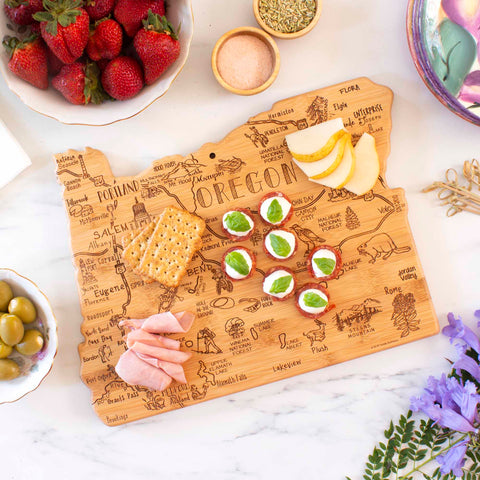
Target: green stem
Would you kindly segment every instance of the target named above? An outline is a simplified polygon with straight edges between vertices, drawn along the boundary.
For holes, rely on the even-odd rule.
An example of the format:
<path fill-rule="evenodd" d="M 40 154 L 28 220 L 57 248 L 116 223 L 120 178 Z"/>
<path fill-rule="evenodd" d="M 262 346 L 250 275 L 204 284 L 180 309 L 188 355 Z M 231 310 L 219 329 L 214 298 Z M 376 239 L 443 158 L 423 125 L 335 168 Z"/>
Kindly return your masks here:
<path fill-rule="evenodd" d="M 398 479 L 399 480 L 405 480 L 414 473 L 418 472 L 423 467 L 451 448 L 464 440 L 464 439 L 470 434 L 466 433 L 463 435 L 453 443 L 450 445 L 444 448 L 438 452 L 434 455 L 433 455 L 427 460 L 420 464 L 409 472 Z"/>

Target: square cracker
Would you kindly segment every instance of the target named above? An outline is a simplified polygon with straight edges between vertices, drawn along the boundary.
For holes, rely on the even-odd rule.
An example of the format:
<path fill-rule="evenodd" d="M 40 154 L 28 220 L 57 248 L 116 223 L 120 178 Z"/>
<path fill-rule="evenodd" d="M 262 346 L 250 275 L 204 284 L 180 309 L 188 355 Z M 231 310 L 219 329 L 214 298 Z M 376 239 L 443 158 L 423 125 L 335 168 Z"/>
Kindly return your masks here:
<path fill-rule="evenodd" d="M 148 224 L 142 229 L 138 229 L 131 232 L 121 239 L 124 247 L 122 254 L 122 256 L 131 266 L 135 273 L 142 275 L 138 270 L 142 258 L 148 244 L 148 242 L 155 229 L 158 219 L 156 219 Z M 151 280 L 144 278 L 145 283 L 151 283 Z"/>
<path fill-rule="evenodd" d="M 205 221 L 197 216 L 173 206 L 169 206 L 164 210 L 157 223 L 154 231 L 149 240 L 138 270 L 140 274 L 148 276 L 169 287 L 178 287 L 187 267 L 196 251 L 202 246 L 201 236 L 205 228 Z"/>

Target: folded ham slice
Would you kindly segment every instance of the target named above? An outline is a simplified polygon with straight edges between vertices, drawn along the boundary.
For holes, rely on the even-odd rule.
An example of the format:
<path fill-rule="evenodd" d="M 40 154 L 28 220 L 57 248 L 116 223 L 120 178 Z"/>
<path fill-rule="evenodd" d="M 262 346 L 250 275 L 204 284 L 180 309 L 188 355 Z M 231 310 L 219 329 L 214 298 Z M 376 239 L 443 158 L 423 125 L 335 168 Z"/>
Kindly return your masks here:
<path fill-rule="evenodd" d="M 129 348 L 138 353 L 146 354 L 161 360 L 180 364 L 188 360 L 191 356 L 191 352 L 183 352 L 145 344 L 140 342 L 136 342 Z"/>
<path fill-rule="evenodd" d="M 122 320 L 118 325 L 131 329 L 124 337 L 128 350 L 122 354 L 115 368 L 118 375 L 126 382 L 133 385 L 140 385 L 156 390 L 165 390 L 169 386 L 173 379 L 181 383 L 187 383 L 184 371 L 181 365 L 191 357 L 192 353 L 180 351 L 180 341 L 160 335 L 174 333 L 186 333 L 192 325 L 194 318 L 194 314 L 190 312 L 181 312 L 175 314 L 168 312 L 152 315 L 146 319 L 132 319 Z"/>
<path fill-rule="evenodd" d="M 129 349 L 135 342 L 140 342 L 149 345 L 167 348 L 174 350 L 180 350 L 180 342 L 176 340 L 166 337 L 159 335 L 149 333 L 144 330 L 140 329 L 135 329 L 128 333 L 124 338 Z"/>
<path fill-rule="evenodd" d="M 150 333 L 155 333 L 159 334 L 168 333 L 186 333 L 190 328 L 195 318 L 193 313 L 189 312 L 181 312 L 174 314 L 170 312 L 165 312 L 163 313 L 155 314 L 144 320 L 142 319 L 130 319 L 121 321 L 119 325 L 136 329 L 140 328 Z"/>
<path fill-rule="evenodd" d="M 172 378 L 163 370 L 155 367 L 139 358 L 132 350 L 128 350 L 121 355 L 115 368 L 116 372 L 123 380 L 129 384 L 143 386 L 155 390 L 161 391 L 166 389 L 172 383 Z"/>
<path fill-rule="evenodd" d="M 184 371 L 182 366 L 176 363 L 160 360 L 157 358 L 144 354 L 135 352 L 138 357 L 144 361 L 155 367 L 163 370 L 167 374 L 180 383 L 186 384 L 187 382 Z"/>

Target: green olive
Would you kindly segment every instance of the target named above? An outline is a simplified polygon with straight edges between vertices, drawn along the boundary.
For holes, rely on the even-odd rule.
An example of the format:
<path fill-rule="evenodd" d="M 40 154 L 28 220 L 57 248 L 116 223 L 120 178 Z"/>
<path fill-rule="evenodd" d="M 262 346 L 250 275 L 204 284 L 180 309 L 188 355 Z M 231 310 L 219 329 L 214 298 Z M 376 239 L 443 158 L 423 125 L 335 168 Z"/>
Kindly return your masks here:
<path fill-rule="evenodd" d="M 33 329 L 26 331 L 20 343 L 15 346 L 15 349 L 20 353 L 24 355 L 29 356 L 33 355 L 37 353 L 42 349 L 44 342 L 43 336 L 40 331 Z"/>
<path fill-rule="evenodd" d="M 21 341 L 24 335 L 24 329 L 22 321 L 18 317 L 14 315 L 6 315 L 0 319 L 0 337 L 2 341 L 6 344 L 10 346 L 14 346 Z"/>
<path fill-rule="evenodd" d="M 34 322 L 37 316 L 36 309 L 32 302 L 28 298 L 24 297 L 14 297 L 8 305 L 8 309 L 9 313 L 15 315 L 20 318 L 22 322 L 28 324 Z"/>
<path fill-rule="evenodd" d="M 12 346 L 10 346 L 6 344 L 2 341 L 0 339 L 0 359 L 6 358 L 11 354 L 13 350 Z"/>
<path fill-rule="evenodd" d="M 0 281 L 0 311 L 6 311 L 9 303 L 11 301 L 13 297 L 13 293 L 11 287 L 4 281 Z"/>
<path fill-rule="evenodd" d="M 20 374 L 20 369 L 17 363 L 10 359 L 0 359 L 0 381 L 11 380 L 18 377 Z"/>

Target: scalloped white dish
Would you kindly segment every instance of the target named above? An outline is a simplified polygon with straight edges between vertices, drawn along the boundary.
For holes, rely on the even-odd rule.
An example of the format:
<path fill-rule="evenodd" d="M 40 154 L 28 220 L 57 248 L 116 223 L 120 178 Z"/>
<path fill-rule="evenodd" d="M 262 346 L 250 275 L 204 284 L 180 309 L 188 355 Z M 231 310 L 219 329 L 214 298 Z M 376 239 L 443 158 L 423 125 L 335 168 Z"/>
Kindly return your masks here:
<path fill-rule="evenodd" d="M 162 76 L 156 83 L 150 86 L 145 86 L 137 96 L 125 101 L 106 102 L 100 105 L 91 104 L 83 106 L 73 105 L 69 103 L 50 85 L 49 89 L 44 91 L 36 88 L 12 74 L 8 68 L 8 54 L 2 47 L 0 55 L 0 71 L 10 89 L 29 107 L 35 111 L 66 124 L 75 124 L 97 126 L 106 125 L 135 116 L 165 94 L 168 89 L 180 72 L 184 65 L 188 56 L 193 32 L 193 16 L 191 0 L 169 0 L 167 4 L 167 16 L 172 25 L 176 28 L 180 25 L 179 39 L 181 47 L 181 52 L 179 57 L 176 61 Z M 2 9 L 0 13 L 0 39 L 14 33 L 7 26 L 8 20 Z"/>
<path fill-rule="evenodd" d="M 32 358 L 30 357 L 24 357 L 26 363 L 20 366 L 22 371 L 27 370 L 27 372 L 13 380 L 5 381 L 0 381 L 0 404 L 18 400 L 27 394 L 36 389 L 51 370 L 58 346 L 57 323 L 50 304 L 44 293 L 30 280 L 9 269 L 0 269 L 0 280 L 6 281 L 11 287 L 15 296 L 26 296 L 33 302 L 37 310 L 38 318 L 32 326 L 41 330 L 44 336 L 45 344 L 42 350 Z"/>

